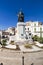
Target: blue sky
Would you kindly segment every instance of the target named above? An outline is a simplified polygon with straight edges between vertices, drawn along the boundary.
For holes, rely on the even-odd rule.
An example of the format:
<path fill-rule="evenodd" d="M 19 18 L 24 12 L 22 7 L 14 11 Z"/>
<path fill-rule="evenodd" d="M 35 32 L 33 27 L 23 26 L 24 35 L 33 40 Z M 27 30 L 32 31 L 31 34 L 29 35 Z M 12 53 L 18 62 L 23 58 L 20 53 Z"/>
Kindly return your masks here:
<path fill-rule="evenodd" d="M 0 29 L 5 29 L 12 26 L 13 27 L 15 27 L 18 21 L 18 19 L 17 15 L 21 8 L 24 13 L 25 17 L 25 21 L 31 20 L 36 21 L 34 20 L 38 21 L 36 20 L 41 21 L 43 22 L 43 0 L 0 0 Z"/>

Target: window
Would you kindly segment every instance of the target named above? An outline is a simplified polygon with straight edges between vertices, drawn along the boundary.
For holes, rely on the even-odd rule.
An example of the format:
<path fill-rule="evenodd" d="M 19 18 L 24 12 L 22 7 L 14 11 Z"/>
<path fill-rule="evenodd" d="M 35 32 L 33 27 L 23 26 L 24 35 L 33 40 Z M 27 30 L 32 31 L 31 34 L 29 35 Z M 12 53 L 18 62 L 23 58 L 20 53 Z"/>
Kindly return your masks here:
<path fill-rule="evenodd" d="M 26 31 L 26 28 L 25 29 Z"/>
<path fill-rule="evenodd" d="M 36 24 L 33 25 L 36 26 Z"/>
<path fill-rule="evenodd" d="M 28 34 L 31 35 L 31 33 Z"/>
<path fill-rule="evenodd" d="M 29 28 L 28 29 L 29 31 Z"/>
<path fill-rule="evenodd" d="M 36 32 L 36 28 L 34 28 L 35 33 Z"/>
<path fill-rule="evenodd" d="M 20 35 L 23 36 L 23 34 Z"/>
<path fill-rule="evenodd" d="M 42 31 L 42 28 L 40 28 L 40 31 Z"/>
<path fill-rule="evenodd" d="M 28 39 L 27 35 L 26 34 L 26 39 Z"/>
<path fill-rule="evenodd" d="M 2 36 L 3 40 L 5 37 L 6 36 Z"/>

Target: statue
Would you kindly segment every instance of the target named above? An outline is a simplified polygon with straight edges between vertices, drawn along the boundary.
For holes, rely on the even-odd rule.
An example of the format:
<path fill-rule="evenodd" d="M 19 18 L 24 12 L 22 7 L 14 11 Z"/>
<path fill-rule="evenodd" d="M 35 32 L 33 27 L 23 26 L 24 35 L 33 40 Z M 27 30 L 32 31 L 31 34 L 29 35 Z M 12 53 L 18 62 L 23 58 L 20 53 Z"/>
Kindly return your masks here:
<path fill-rule="evenodd" d="M 24 14 L 21 10 L 18 15 L 18 22 L 24 22 Z"/>

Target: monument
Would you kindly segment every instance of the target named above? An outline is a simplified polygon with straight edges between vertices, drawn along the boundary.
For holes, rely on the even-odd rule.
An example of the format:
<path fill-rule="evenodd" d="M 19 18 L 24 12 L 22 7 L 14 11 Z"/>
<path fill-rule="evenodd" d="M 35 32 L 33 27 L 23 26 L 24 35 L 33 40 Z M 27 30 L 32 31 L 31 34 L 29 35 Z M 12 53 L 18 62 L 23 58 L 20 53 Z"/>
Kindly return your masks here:
<path fill-rule="evenodd" d="M 21 40 L 25 39 L 25 34 L 26 36 L 25 31 L 25 27 L 24 18 L 24 14 L 21 10 L 18 15 L 18 19 L 17 28 L 17 40 Z"/>

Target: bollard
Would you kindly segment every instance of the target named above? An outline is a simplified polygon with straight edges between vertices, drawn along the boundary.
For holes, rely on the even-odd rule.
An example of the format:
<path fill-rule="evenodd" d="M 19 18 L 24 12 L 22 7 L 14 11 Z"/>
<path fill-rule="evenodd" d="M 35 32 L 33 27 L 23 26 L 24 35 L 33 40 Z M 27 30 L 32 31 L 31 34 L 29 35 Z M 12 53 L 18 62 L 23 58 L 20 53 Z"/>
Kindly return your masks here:
<path fill-rule="evenodd" d="M 34 65 L 34 63 L 30 64 L 33 65 Z"/>
<path fill-rule="evenodd" d="M 0 63 L 0 65 L 3 65 L 3 63 Z"/>
<path fill-rule="evenodd" d="M 22 65 L 24 65 L 24 56 L 22 56 Z"/>

